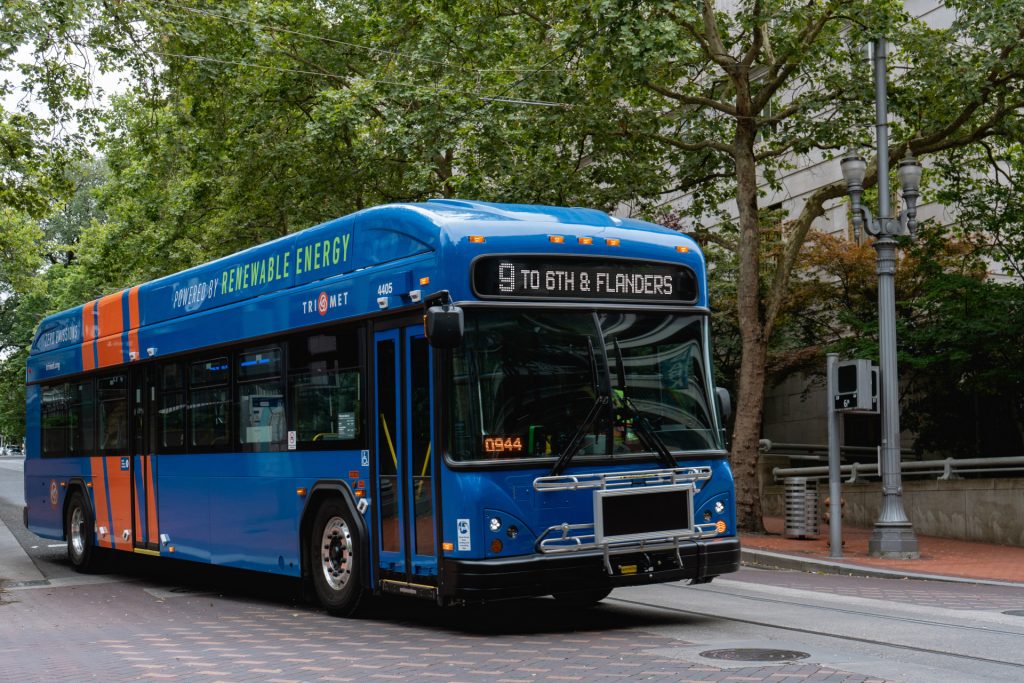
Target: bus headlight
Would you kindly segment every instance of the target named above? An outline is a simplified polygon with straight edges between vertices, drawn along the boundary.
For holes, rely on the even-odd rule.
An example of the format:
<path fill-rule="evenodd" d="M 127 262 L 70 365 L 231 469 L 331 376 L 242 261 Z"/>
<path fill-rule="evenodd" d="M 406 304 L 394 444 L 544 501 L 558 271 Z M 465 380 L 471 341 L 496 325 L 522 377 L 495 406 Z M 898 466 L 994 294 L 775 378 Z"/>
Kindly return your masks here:
<path fill-rule="evenodd" d="M 723 502 L 721 501 L 717 501 L 714 506 L 715 513 L 720 514 L 724 511 L 725 507 Z"/>
<path fill-rule="evenodd" d="M 497 517 L 491 517 L 489 521 L 489 525 L 490 531 L 494 532 L 498 532 L 501 528 L 502 524 L 501 519 Z"/>

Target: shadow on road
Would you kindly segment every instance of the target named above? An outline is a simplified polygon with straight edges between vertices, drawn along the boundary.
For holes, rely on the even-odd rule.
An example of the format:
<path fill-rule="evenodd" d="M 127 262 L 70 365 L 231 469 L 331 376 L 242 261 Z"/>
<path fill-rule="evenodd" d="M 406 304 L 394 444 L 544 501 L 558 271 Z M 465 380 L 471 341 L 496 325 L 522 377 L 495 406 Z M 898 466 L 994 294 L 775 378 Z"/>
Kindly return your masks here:
<path fill-rule="evenodd" d="M 378 596 L 366 601 L 357 618 L 361 621 L 377 621 L 450 631 L 470 635 L 504 635 L 549 634 L 600 631 L 673 625 L 699 624 L 704 618 L 696 615 L 670 614 L 615 602 L 615 592 L 609 599 L 590 607 L 569 607 L 548 597 L 529 598 L 491 602 L 484 604 L 442 607 L 420 600 L 387 596 Z M 141 582 L 173 592 L 215 594 L 224 599 L 257 602 L 267 606 L 324 614 L 323 610 L 305 590 L 299 579 L 228 568 L 211 566 L 185 561 L 119 554 L 105 559 L 104 575 L 124 581 Z"/>

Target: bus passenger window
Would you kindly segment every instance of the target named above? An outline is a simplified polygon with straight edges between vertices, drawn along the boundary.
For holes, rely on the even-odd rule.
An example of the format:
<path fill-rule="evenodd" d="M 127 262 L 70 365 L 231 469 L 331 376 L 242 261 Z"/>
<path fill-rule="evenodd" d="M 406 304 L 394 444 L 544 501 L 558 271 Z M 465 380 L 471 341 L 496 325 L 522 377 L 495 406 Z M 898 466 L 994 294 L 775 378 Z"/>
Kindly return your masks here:
<path fill-rule="evenodd" d="M 184 368 L 182 363 L 167 363 L 160 368 L 159 431 L 159 442 L 160 452 L 183 452 L 185 445 L 185 414 L 186 408 L 184 374 Z"/>
<path fill-rule="evenodd" d="M 230 424 L 230 395 L 228 383 L 229 375 L 229 365 L 227 357 L 218 357 L 212 359 L 195 362 L 190 365 L 190 397 L 189 406 L 191 443 L 190 450 L 195 451 L 210 448 L 224 450 L 229 446 Z"/>
<path fill-rule="evenodd" d="M 278 346 L 259 350 L 245 351 L 238 354 L 237 361 L 239 446 L 241 451 L 276 451 L 285 450 L 287 446 L 286 419 L 282 367 L 283 363 L 282 352 Z"/>
<path fill-rule="evenodd" d="M 41 399 L 41 431 L 42 453 L 43 457 L 62 457 L 67 455 L 67 430 L 69 419 L 69 406 L 68 385 L 64 384 L 43 387 Z"/>
<path fill-rule="evenodd" d="M 293 428 L 296 432 L 298 449 L 354 448 L 360 444 L 363 436 L 362 421 L 361 383 L 359 368 L 358 340 L 354 332 L 335 334 L 317 334 L 292 340 L 288 389 L 293 412 Z"/>
<path fill-rule="evenodd" d="M 95 448 L 95 410 L 94 387 L 91 380 L 69 385 L 70 392 L 69 439 L 69 451 L 71 455 L 76 456 L 92 455 Z"/>
<path fill-rule="evenodd" d="M 105 455 L 126 455 L 128 450 L 128 425 L 127 384 L 125 375 L 115 375 L 98 381 L 99 415 L 99 451 Z"/>

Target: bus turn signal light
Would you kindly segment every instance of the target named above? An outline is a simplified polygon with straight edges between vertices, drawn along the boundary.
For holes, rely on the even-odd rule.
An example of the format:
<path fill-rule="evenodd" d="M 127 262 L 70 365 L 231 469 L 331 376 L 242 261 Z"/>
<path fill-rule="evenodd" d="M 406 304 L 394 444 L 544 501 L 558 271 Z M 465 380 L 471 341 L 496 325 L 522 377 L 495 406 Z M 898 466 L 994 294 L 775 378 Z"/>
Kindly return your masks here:
<path fill-rule="evenodd" d="M 307 494 L 307 489 L 303 487 L 301 487 L 296 489 L 296 492 L 298 496 L 303 497 Z"/>
<path fill-rule="evenodd" d="M 454 549 L 454 544 L 451 542 L 443 542 L 442 545 L 442 549 L 445 551 L 453 551 Z"/>
<path fill-rule="evenodd" d="M 499 539 L 493 539 L 491 543 L 490 548 L 493 553 L 500 553 L 503 548 L 503 542 Z"/>
<path fill-rule="evenodd" d="M 676 248 L 677 252 L 682 253 L 688 253 L 689 251 L 689 246 L 677 245 Z"/>
<path fill-rule="evenodd" d="M 480 244 L 485 243 L 485 237 L 481 235 L 469 235 L 468 239 L 470 243 Z"/>
<path fill-rule="evenodd" d="M 727 527 L 725 521 L 719 520 L 716 524 L 716 531 L 719 535 L 725 533 Z"/>

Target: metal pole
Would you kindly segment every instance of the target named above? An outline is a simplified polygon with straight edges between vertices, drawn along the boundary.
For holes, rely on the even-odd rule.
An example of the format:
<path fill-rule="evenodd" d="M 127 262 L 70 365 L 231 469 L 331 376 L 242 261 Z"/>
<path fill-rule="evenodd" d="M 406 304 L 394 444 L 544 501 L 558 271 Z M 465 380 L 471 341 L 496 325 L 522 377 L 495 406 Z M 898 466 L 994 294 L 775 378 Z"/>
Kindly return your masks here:
<path fill-rule="evenodd" d="M 893 223 L 889 202 L 886 64 L 886 45 L 883 37 L 874 40 L 874 74 L 876 98 L 876 113 L 879 214 L 878 221 L 881 231 L 873 246 L 877 251 L 880 381 L 881 385 L 880 408 L 882 415 L 881 471 L 883 500 L 880 516 L 876 521 L 869 543 L 869 553 L 874 556 L 911 559 L 919 557 L 918 544 L 911 524 L 904 510 L 902 498 L 898 382 L 896 353 L 895 306 L 895 292 L 896 242 L 893 238 Z"/>
<path fill-rule="evenodd" d="M 834 398 L 836 391 L 836 374 L 838 362 L 838 354 L 828 352 L 826 366 L 827 420 L 828 442 L 828 456 L 830 511 L 829 525 L 830 529 L 830 558 L 842 558 L 841 497 L 840 449 L 838 435 L 838 426 L 839 416 L 834 404 Z"/>

